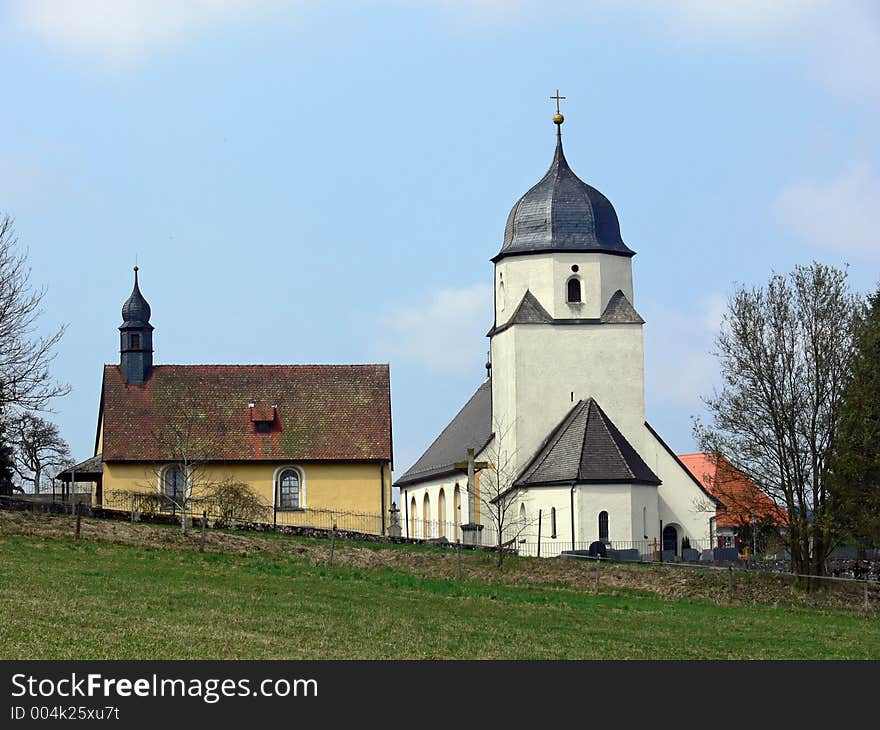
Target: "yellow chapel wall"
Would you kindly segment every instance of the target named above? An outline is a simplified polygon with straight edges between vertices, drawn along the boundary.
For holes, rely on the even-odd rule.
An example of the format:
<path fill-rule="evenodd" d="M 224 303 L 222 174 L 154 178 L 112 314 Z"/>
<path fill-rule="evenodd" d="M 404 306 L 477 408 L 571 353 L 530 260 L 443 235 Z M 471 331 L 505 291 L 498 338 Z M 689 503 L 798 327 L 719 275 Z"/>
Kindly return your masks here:
<path fill-rule="evenodd" d="M 383 512 L 382 495 L 384 491 L 384 511 L 387 516 L 390 505 L 391 493 L 390 469 L 387 464 L 350 462 L 346 463 L 292 463 L 303 475 L 302 490 L 304 498 L 302 506 L 307 509 L 345 511 L 379 515 Z M 220 482 L 227 479 L 247 483 L 269 507 L 273 504 L 274 479 L 278 469 L 288 463 L 251 463 L 238 464 L 219 464 L 200 467 L 200 479 L 206 482 Z M 103 468 L 103 490 L 105 503 L 111 502 L 113 491 L 155 493 L 159 490 L 159 473 L 168 463 L 143 464 L 139 463 L 105 462 Z"/>

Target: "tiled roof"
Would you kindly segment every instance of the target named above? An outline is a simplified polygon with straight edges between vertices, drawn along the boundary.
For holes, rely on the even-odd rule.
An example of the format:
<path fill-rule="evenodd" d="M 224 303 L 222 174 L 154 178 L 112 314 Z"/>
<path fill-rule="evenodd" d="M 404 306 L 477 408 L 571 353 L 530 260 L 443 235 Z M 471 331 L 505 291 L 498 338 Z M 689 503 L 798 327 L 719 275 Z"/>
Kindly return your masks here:
<path fill-rule="evenodd" d="M 103 461 L 154 461 L 168 459 L 168 438 L 183 427 L 193 429 L 192 448 L 202 460 L 392 460 L 389 367 L 378 365 L 158 365 L 144 385 L 126 385 L 117 365 L 105 365 L 102 389 L 103 439 Z M 277 407 L 271 429 L 266 433 L 257 433 L 251 418 L 250 403 L 262 403 Z"/>
<path fill-rule="evenodd" d="M 455 471 L 453 464 L 465 460 L 467 449 L 473 447 L 478 454 L 492 437 L 491 420 L 491 380 L 486 380 L 413 466 L 395 482 L 395 486 L 404 486 Z"/>
<path fill-rule="evenodd" d="M 516 481 L 516 486 L 561 483 L 631 483 L 659 485 L 660 481 L 593 398 L 577 402 L 554 430 Z"/>
<path fill-rule="evenodd" d="M 733 467 L 728 460 L 723 457 L 717 459 L 709 452 L 678 455 L 681 461 L 693 475 L 715 497 L 723 503 L 717 507 L 716 521 L 717 527 L 738 527 L 752 522 L 751 515 L 756 514 L 760 520 L 769 519 L 781 524 L 785 522 L 785 510 L 776 504 L 768 495 L 761 491 L 744 475 Z"/>

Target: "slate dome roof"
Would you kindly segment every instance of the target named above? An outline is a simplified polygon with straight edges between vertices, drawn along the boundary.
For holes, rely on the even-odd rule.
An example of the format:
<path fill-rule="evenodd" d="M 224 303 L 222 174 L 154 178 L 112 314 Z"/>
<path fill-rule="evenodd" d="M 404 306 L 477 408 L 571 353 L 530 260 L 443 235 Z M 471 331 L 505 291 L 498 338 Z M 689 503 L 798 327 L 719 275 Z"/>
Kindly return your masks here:
<path fill-rule="evenodd" d="M 636 253 L 627 247 L 621 237 L 618 217 L 611 203 L 601 192 L 579 179 L 570 168 L 564 154 L 561 136 L 558 132 L 556 149 L 551 166 L 543 178 L 519 199 L 509 213 L 501 251 L 491 260 L 495 262 L 508 255 L 565 251 L 580 252 L 600 252 L 631 257 Z"/>
<path fill-rule="evenodd" d="M 135 280 L 132 293 L 122 306 L 122 317 L 124 323 L 149 323 L 151 312 L 150 306 L 139 290 L 138 279 L 138 270 L 135 266 Z"/>

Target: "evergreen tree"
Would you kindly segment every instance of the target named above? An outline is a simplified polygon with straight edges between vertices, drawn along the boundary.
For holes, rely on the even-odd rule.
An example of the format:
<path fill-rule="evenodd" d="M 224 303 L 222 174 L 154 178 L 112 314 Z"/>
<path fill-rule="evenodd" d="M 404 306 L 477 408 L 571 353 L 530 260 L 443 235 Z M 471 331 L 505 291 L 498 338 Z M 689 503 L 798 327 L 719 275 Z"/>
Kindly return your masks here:
<path fill-rule="evenodd" d="M 880 545 L 880 286 L 877 291 L 869 296 L 867 313 L 859 328 L 856 352 L 852 364 L 852 376 L 844 392 L 844 400 L 832 463 L 833 473 L 833 500 L 835 511 L 849 538 L 867 544 Z"/>

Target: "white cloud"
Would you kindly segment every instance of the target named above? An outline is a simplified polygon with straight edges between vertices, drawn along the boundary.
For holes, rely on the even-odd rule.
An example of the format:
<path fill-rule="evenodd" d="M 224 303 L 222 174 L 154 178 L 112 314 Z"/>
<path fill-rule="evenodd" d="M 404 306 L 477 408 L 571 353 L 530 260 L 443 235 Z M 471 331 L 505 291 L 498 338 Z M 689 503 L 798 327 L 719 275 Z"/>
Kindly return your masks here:
<path fill-rule="evenodd" d="M 774 212 L 781 222 L 818 247 L 860 257 L 880 255 L 880 234 L 876 221 L 876 213 L 880 206 L 880 179 L 865 163 L 850 167 L 837 177 L 825 180 L 801 180 L 792 182 L 783 189 L 775 201 Z"/>
<path fill-rule="evenodd" d="M 649 401 L 686 408 L 689 416 L 703 408 L 701 398 L 710 395 L 717 380 L 718 365 L 711 352 L 726 306 L 726 297 L 716 293 L 705 298 L 692 310 L 684 311 L 671 308 L 663 304 L 648 305 L 643 307 L 647 324 L 645 328 L 645 347 L 646 395 Z"/>
<path fill-rule="evenodd" d="M 119 66 L 132 65 L 154 51 L 175 45 L 193 36 L 212 29 L 264 14 L 277 4 L 277 0 L 75 0 L 13 0 L 7 8 L 8 20 L 20 29 L 39 38 L 50 47 L 103 60 Z"/>
<path fill-rule="evenodd" d="M 488 344 L 485 335 L 492 322 L 492 287 L 488 283 L 459 288 L 444 288 L 433 290 L 419 306 L 396 305 L 381 318 L 381 348 L 383 352 L 434 370 L 449 371 L 466 371 L 481 367 L 486 358 Z"/>

